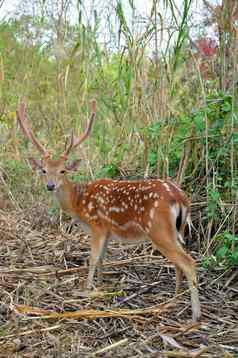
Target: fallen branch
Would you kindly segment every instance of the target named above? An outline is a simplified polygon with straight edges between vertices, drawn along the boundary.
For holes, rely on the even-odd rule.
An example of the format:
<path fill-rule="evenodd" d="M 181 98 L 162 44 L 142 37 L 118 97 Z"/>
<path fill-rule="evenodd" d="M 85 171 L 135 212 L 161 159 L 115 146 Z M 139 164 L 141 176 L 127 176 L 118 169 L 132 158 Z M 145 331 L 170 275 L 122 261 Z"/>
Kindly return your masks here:
<path fill-rule="evenodd" d="M 154 315 L 158 316 L 163 312 L 167 311 L 171 304 L 162 304 L 160 305 L 151 307 L 143 309 L 137 309 L 133 310 L 129 309 L 107 310 L 102 311 L 93 309 L 83 309 L 78 311 L 56 312 L 48 311 L 48 314 L 46 314 L 47 311 L 24 305 L 15 305 L 11 308 L 16 314 L 25 316 L 30 315 L 30 316 L 23 319 L 28 320 L 43 319 L 47 320 L 54 319 L 60 320 L 65 319 L 87 319 L 94 320 L 98 318 L 117 317 L 125 317 L 129 319 L 135 319 L 140 318 L 144 315 Z M 30 317 L 33 315 L 35 317 Z"/>

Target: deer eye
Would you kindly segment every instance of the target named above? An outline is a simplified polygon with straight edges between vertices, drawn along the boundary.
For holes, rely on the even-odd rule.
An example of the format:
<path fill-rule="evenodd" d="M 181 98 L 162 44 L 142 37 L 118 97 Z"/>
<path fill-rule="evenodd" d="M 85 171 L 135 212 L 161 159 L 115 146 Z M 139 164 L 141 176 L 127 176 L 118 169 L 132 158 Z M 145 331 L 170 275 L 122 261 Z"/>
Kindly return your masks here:
<path fill-rule="evenodd" d="M 46 170 L 42 168 L 42 170 L 41 168 L 42 174 L 46 174 Z"/>
<path fill-rule="evenodd" d="M 61 174 L 65 174 L 66 171 L 65 170 L 61 170 L 60 173 Z"/>

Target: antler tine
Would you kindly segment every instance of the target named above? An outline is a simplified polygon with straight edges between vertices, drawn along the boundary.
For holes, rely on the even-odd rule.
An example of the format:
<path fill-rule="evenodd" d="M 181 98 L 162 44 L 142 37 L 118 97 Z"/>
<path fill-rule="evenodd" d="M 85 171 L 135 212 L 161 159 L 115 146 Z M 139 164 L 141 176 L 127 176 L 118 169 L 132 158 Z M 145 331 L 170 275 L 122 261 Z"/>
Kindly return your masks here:
<path fill-rule="evenodd" d="M 92 100 L 90 104 L 91 106 L 91 114 L 90 119 L 88 123 L 87 127 L 84 133 L 81 134 L 78 138 L 74 138 L 73 148 L 79 145 L 87 138 L 91 131 L 93 123 L 96 117 L 96 99 Z"/>
<path fill-rule="evenodd" d="M 79 137 L 75 137 L 72 132 L 71 137 L 71 138 L 68 146 L 62 156 L 65 157 L 67 157 L 72 149 L 73 149 L 81 144 L 89 135 L 91 131 L 93 123 L 96 117 L 96 99 L 92 100 L 90 104 L 91 108 L 91 115 L 86 129 Z"/>
<path fill-rule="evenodd" d="M 67 143 L 67 139 L 66 142 L 66 148 L 63 154 L 62 153 L 62 157 L 63 157 L 67 158 L 73 146 L 74 142 L 74 137 L 73 130 L 70 137 L 70 140 L 68 146 Z"/>
<path fill-rule="evenodd" d="M 35 137 L 33 133 L 28 124 L 25 114 L 26 110 L 26 106 L 23 102 L 18 105 L 16 112 L 17 119 L 21 129 L 25 136 L 31 141 L 33 145 L 35 145 L 39 152 L 45 156 L 45 157 L 49 156 L 49 153 L 44 147 Z"/>

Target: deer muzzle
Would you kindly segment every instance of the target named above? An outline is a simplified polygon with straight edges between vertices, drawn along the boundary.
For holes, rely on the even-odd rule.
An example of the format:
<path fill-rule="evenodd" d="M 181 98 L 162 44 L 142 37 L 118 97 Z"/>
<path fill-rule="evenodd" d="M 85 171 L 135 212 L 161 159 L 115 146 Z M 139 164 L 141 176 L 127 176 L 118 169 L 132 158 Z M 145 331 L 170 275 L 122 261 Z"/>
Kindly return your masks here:
<path fill-rule="evenodd" d="M 52 191 L 55 190 L 55 186 L 56 187 L 54 182 L 52 181 L 48 181 L 47 185 L 47 189 L 48 191 Z"/>

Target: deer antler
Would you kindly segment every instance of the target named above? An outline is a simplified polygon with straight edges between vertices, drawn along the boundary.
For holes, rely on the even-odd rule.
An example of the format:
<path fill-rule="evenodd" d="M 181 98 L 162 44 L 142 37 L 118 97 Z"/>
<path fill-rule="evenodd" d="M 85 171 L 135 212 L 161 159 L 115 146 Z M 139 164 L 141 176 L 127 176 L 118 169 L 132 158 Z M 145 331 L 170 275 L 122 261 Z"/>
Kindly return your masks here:
<path fill-rule="evenodd" d="M 77 147 L 78 146 L 87 138 L 91 131 L 93 123 L 95 119 L 96 115 L 96 99 L 92 100 L 90 104 L 91 108 L 91 115 L 86 129 L 79 137 L 75 137 L 73 133 L 71 135 L 70 141 L 66 149 L 62 155 L 62 157 L 66 157 L 67 158 L 71 150 Z"/>
<path fill-rule="evenodd" d="M 25 114 L 26 110 L 26 106 L 25 103 L 21 102 L 18 106 L 16 112 L 17 120 L 20 126 L 22 131 L 24 134 L 38 150 L 40 153 L 44 155 L 44 157 L 48 157 L 50 155 L 49 153 L 44 147 L 35 137 L 33 133 L 28 124 Z"/>

